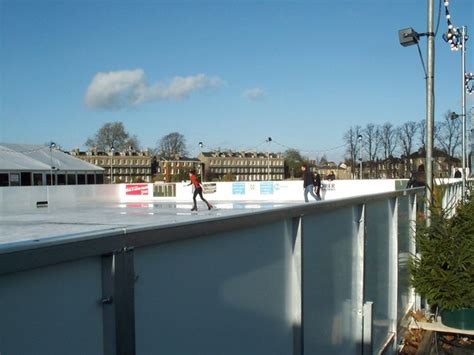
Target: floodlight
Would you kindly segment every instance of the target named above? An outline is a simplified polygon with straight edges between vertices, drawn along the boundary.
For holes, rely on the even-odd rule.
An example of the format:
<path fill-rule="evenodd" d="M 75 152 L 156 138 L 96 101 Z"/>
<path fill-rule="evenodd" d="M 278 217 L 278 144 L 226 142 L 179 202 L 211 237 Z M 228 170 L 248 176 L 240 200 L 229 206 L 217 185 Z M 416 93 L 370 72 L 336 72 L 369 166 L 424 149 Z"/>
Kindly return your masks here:
<path fill-rule="evenodd" d="M 413 45 L 418 44 L 419 39 L 420 35 L 412 28 L 407 28 L 399 30 L 399 40 L 401 45 L 405 47 Z"/>

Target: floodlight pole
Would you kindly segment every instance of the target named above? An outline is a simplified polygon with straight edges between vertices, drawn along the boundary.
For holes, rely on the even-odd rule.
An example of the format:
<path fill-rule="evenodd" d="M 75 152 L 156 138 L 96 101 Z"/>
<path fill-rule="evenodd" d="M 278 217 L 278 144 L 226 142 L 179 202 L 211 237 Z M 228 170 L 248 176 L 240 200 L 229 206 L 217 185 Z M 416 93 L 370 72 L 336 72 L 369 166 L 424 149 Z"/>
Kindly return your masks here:
<path fill-rule="evenodd" d="M 359 170 L 360 168 L 359 175 L 360 180 L 364 179 L 363 178 L 363 173 L 362 156 L 362 135 L 358 135 L 359 147 L 359 157 L 360 165 Z"/>
<path fill-rule="evenodd" d="M 204 182 L 204 163 L 200 161 L 200 168 L 201 178 L 201 182 Z M 199 143 L 200 150 L 200 154 L 202 157 L 203 142 L 199 142 L 198 145 Z"/>
<path fill-rule="evenodd" d="M 113 182 L 113 164 L 114 150 L 115 150 L 113 146 L 111 148 L 111 159 L 110 164 L 111 162 L 110 173 L 110 184 L 114 183 Z"/>
<path fill-rule="evenodd" d="M 50 185 L 53 185 L 53 168 L 54 170 L 53 164 L 52 153 L 52 149 L 55 148 L 56 144 L 54 142 L 50 142 L 50 175 Z"/>
<path fill-rule="evenodd" d="M 466 96 L 465 77 L 466 73 L 465 66 L 465 45 L 467 34 L 467 30 L 466 26 L 462 26 L 461 31 L 461 62 L 462 76 L 461 80 L 462 96 L 462 110 L 461 114 L 462 120 L 462 198 L 464 199 L 466 196 Z"/>
<path fill-rule="evenodd" d="M 267 143 L 269 143 L 268 148 L 268 153 L 267 151 L 268 157 L 268 161 L 267 159 L 268 164 L 267 171 L 267 181 L 270 181 L 270 146 L 272 139 L 271 137 L 268 137 L 266 140 Z"/>
<path fill-rule="evenodd" d="M 430 211 L 433 201 L 433 161 L 432 157 L 433 153 L 434 121 L 434 53 L 435 46 L 434 27 L 434 0 L 428 0 L 427 36 L 427 67 L 426 90 L 426 160 L 425 164 L 426 182 L 426 223 L 428 227 L 431 223 L 431 211 Z"/>

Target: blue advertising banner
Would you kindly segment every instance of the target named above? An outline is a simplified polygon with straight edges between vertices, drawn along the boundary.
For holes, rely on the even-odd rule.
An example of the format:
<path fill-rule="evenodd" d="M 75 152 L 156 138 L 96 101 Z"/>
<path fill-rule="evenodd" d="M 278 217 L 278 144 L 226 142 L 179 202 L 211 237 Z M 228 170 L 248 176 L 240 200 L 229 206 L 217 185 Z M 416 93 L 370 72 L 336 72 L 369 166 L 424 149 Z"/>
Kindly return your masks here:
<path fill-rule="evenodd" d="M 273 186 L 273 182 L 260 182 L 260 194 L 263 195 L 273 195 L 274 191 Z"/>
<path fill-rule="evenodd" d="M 232 194 L 235 195 L 245 195 L 245 183 L 241 182 L 234 182 L 232 185 Z"/>

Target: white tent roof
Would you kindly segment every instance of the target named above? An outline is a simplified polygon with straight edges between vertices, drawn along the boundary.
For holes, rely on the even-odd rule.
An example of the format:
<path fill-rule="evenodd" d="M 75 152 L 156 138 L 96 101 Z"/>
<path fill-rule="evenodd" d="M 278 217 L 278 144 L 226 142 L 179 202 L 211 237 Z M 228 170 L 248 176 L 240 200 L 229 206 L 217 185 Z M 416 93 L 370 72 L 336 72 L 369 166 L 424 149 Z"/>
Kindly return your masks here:
<path fill-rule="evenodd" d="M 62 171 L 79 171 L 100 172 L 104 171 L 104 169 L 69 155 L 59 150 L 55 149 L 50 150 L 49 146 L 41 145 L 20 144 L 0 143 L 0 170 L 44 171 L 49 171 L 53 167 Z"/>

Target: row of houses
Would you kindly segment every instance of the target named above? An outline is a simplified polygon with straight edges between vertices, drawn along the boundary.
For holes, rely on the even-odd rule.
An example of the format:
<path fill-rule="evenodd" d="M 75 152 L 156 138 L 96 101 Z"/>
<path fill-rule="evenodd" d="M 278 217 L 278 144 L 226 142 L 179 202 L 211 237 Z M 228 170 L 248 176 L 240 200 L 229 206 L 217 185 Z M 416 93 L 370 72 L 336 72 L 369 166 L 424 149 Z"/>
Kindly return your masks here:
<path fill-rule="evenodd" d="M 53 147 L 37 145 L 0 144 L 0 186 L 59 185 L 146 182 L 166 182 L 187 180 L 190 169 L 195 170 L 201 176 L 203 181 L 219 180 L 228 181 L 276 181 L 297 175 L 295 171 L 289 171 L 282 153 L 241 152 L 201 152 L 197 158 L 177 157 L 170 159 L 155 156 L 146 151 L 101 152 L 96 150 L 82 151 L 75 149 L 70 152 L 64 152 Z M 407 157 L 388 159 L 362 163 L 362 175 L 364 179 L 407 178 L 417 166 L 424 163 L 425 152 L 421 150 Z M 320 174 L 323 179 L 330 176 L 339 179 L 360 178 L 360 166 L 359 162 L 336 165 L 333 161 L 318 165 L 314 161 L 310 161 L 310 169 Z M 439 150 L 434 150 L 434 161 L 433 171 L 436 177 L 451 177 L 453 169 L 461 165 L 460 161 Z"/>
<path fill-rule="evenodd" d="M 74 149 L 70 154 L 91 163 L 104 167 L 106 182 L 128 182 L 179 181 L 186 180 L 189 170 L 193 169 L 206 181 L 216 180 L 239 181 L 275 181 L 297 176 L 297 172 L 291 171 L 285 163 L 284 156 L 280 153 L 244 152 L 219 151 L 209 152 L 201 152 L 197 158 L 181 157 L 177 156 L 172 159 L 153 156 L 148 151 L 133 152 L 129 151 L 109 153 L 91 151 L 83 152 Z M 387 159 L 368 162 L 362 162 L 362 176 L 366 179 L 408 178 L 413 170 L 424 163 L 426 154 L 423 148 L 409 156 L 399 158 L 391 157 Z M 318 164 L 314 161 L 309 161 L 310 169 L 314 172 L 318 172 L 322 178 L 333 176 L 337 179 L 360 178 L 360 162 L 347 162 L 339 165 L 333 162 Z M 451 177 L 454 169 L 461 166 L 460 160 L 451 156 L 440 150 L 434 149 L 433 154 L 433 172 L 436 177 Z"/>
<path fill-rule="evenodd" d="M 284 180 L 284 159 L 282 154 L 250 152 L 201 152 L 197 158 L 181 157 L 177 156 L 171 159 L 163 157 L 152 156 L 148 151 L 100 152 L 92 150 L 84 152 L 77 150 L 72 150 L 70 155 L 92 164 L 98 165 L 104 169 L 106 180 L 113 183 L 122 182 L 128 182 L 179 181 L 187 179 L 190 170 L 194 170 L 206 180 L 222 180 L 229 179 L 238 181 Z"/>

